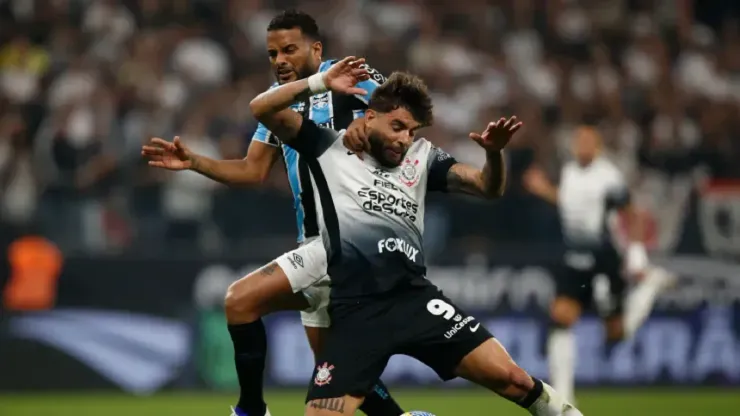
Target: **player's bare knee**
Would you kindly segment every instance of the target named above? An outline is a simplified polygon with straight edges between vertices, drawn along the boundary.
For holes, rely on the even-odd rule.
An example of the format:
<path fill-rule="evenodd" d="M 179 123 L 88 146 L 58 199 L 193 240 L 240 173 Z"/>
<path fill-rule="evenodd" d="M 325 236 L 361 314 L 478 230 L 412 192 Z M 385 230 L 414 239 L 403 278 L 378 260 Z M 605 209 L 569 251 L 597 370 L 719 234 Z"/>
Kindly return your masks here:
<path fill-rule="evenodd" d="M 258 300 L 254 293 L 254 290 L 250 288 L 246 281 L 251 276 L 247 276 L 231 284 L 227 291 L 224 302 L 224 308 L 227 321 L 232 324 L 239 323 L 247 323 L 255 321 L 261 317 Z"/>
<path fill-rule="evenodd" d="M 605 322 L 606 336 L 607 340 L 611 342 L 617 342 L 623 340 L 625 337 L 625 333 L 621 318 L 610 318 Z"/>
<path fill-rule="evenodd" d="M 556 326 L 566 328 L 570 328 L 576 323 L 580 316 L 580 306 L 573 300 L 565 298 L 556 298 L 553 302 L 550 309 L 550 316 L 552 323 Z"/>

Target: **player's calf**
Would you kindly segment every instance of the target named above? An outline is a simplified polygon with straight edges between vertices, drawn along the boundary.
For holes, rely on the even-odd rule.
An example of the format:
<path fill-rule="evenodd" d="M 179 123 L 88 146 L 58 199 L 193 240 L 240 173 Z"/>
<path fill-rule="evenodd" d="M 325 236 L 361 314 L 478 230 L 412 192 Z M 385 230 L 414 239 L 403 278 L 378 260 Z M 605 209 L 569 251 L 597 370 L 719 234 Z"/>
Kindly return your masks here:
<path fill-rule="evenodd" d="M 547 352 L 550 375 L 550 381 L 555 388 L 569 402 L 574 403 L 575 377 L 575 366 L 576 344 L 574 335 L 571 328 L 579 319 L 582 311 L 581 304 L 575 299 L 564 296 L 557 296 L 551 305 L 550 314 L 551 324 L 547 344 Z"/>
<path fill-rule="evenodd" d="M 235 365 L 240 386 L 240 398 L 233 411 L 235 415 L 265 415 L 267 411 L 263 395 L 263 377 L 267 347 L 267 339 L 264 325 L 260 317 L 273 311 L 308 308 L 308 301 L 299 293 L 294 293 L 290 283 L 283 269 L 277 263 L 273 262 L 230 285 L 225 298 L 225 311 L 230 335 L 233 342 Z"/>
<path fill-rule="evenodd" d="M 340 416 L 342 415 L 353 416 L 363 402 L 363 398 L 346 395 L 342 397 L 313 399 L 307 402 L 305 409 L 305 416 Z"/>
<path fill-rule="evenodd" d="M 501 344 L 496 340 L 491 338 L 469 353 L 460 363 L 456 371 L 457 375 L 489 389 L 490 390 L 528 410 L 533 416 L 577 416 L 582 414 L 551 387 L 540 380 L 532 377 L 514 362 Z"/>

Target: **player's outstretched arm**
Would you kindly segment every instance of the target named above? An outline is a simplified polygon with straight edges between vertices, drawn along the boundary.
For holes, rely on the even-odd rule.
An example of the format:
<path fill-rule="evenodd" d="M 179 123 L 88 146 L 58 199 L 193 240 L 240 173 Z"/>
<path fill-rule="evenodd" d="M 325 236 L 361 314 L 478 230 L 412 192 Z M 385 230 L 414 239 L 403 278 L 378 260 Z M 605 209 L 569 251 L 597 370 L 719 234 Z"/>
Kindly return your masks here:
<path fill-rule="evenodd" d="M 508 119 L 502 117 L 498 122 L 490 122 L 483 133 L 470 133 L 469 137 L 481 146 L 486 153 L 486 163 L 482 170 L 460 163 L 453 164 L 447 173 L 447 190 L 451 192 L 459 192 L 487 198 L 494 198 L 502 196 L 504 192 L 506 180 L 505 164 L 502 151 L 516 132 L 523 126 L 515 116 Z"/>
<path fill-rule="evenodd" d="M 506 180 L 505 163 L 501 151 L 491 151 L 486 153 L 486 162 L 484 168 L 480 169 L 461 163 L 454 164 L 449 170 L 447 174 L 447 188 L 449 192 L 463 193 L 486 198 L 496 198 L 501 197 L 504 193 Z"/>
<path fill-rule="evenodd" d="M 365 90 L 356 87 L 357 83 L 368 79 L 367 69 L 361 67 L 364 63 L 364 59 L 358 59 L 354 57 L 348 57 L 333 65 L 329 70 L 313 75 L 306 79 L 298 80 L 264 92 L 251 101 L 250 107 L 255 117 L 276 135 L 284 143 L 293 146 L 299 135 L 304 117 L 289 109 L 290 105 L 306 99 L 312 95 L 323 93 L 330 90 L 337 93 L 352 95 L 357 94 L 367 94 Z"/>
<path fill-rule="evenodd" d="M 523 176 L 523 186 L 530 192 L 548 202 L 554 205 L 558 205 L 559 189 L 554 185 L 550 181 L 544 171 L 537 167 L 532 167 L 527 170 Z"/>
<path fill-rule="evenodd" d="M 152 138 L 148 144 L 142 147 L 142 155 L 147 159 L 150 166 L 176 171 L 183 170 L 192 170 L 221 183 L 234 186 L 252 186 L 261 184 L 268 176 L 278 156 L 278 148 L 276 147 L 252 141 L 246 158 L 241 160 L 215 160 L 193 152 L 181 141 L 179 137 L 175 137 L 173 141 L 169 142 L 159 138 Z"/>

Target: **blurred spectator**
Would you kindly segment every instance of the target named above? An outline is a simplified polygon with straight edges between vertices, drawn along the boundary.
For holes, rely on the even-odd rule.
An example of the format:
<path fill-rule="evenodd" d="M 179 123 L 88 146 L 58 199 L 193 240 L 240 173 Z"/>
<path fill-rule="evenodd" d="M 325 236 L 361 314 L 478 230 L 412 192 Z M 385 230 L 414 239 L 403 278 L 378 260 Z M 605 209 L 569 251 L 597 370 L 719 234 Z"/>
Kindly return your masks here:
<path fill-rule="evenodd" d="M 26 36 L 19 34 L 6 45 L 0 49 L 0 90 L 12 103 L 19 104 L 27 103 L 36 97 L 40 92 L 41 80 L 49 68 L 49 57 L 45 50 L 32 44 Z"/>
<path fill-rule="evenodd" d="M 212 193 L 218 184 L 203 176 L 191 171 L 175 173 L 164 187 L 163 202 L 164 211 L 168 218 L 167 236 L 170 241 L 175 243 L 191 241 L 196 241 L 200 238 L 203 231 L 203 226 L 212 209 Z M 217 159 L 222 157 L 218 148 L 207 134 L 206 121 L 202 115 L 196 114 L 188 119 L 182 131 L 181 139 L 193 152 Z"/>
<path fill-rule="evenodd" d="M 272 83 L 265 51 L 265 28 L 276 11 L 284 7 L 301 7 L 317 17 L 325 42 L 325 58 L 356 54 L 383 72 L 406 68 L 425 77 L 434 96 L 437 124 L 422 133 L 465 162 L 480 166 L 484 157 L 466 135 L 503 115 L 516 114 L 527 124 L 509 151 L 511 196 L 497 206 L 497 217 L 479 230 L 501 239 L 544 238 L 552 227 L 549 213 L 519 208 L 532 202 L 518 189 L 518 176 L 535 162 L 553 175 L 567 158 L 573 128 L 585 122 L 599 126 L 609 154 L 640 190 L 645 206 L 665 212 L 658 220 L 674 221 L 681 215 L 675 211 L 700 174 L 729 178 L 740 178 L 740 29 L 737 8 L 730 2 L 671 1 L 585 0 L 556 1 L 512 0 L 421 3 L 415 0 L 224 0 L 220 1 L 138 0 L 48 2 L 6 1 L 0 12 L 0 206 L 3 222 L 36 222 L 65 249 L 112 249 L 166 247 L 165 238 L 192 249 L 209 239 L 212 223 L 231 241 L 242 241 L 252 231 L 243 206 L 263 199 L 264 191 L 218 189 L 211 181 L 192 173 L 165 174 L 147 168 L 138 155 L 141 144 L 151 136 L 170 138 L 179 133 L 193 149 L 213 157 L 242 158 L 256 124 L 249 112 L 248 101 Z M 453 224 L 452 216 L 466 210 L 461 206 L 430 206 L 430 227 L 439 235 L 453 234 L 465 224 Z M 291 202 L 283 173 L 269 179 L 275 201 Z M 283 218 L 278 232 L 291 239 L 292 218 Z M 250 205 L 251 216 L 262 211 Z"/>

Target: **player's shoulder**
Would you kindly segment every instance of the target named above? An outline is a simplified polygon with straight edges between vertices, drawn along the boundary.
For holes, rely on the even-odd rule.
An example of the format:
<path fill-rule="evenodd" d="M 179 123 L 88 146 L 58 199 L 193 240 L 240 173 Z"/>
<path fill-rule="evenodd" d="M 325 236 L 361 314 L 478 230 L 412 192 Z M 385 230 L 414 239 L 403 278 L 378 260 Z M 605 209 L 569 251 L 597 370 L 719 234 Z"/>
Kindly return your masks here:
<path fill-rule="evenodd" d="M 414 141 L 406 153 L 419 155 L 423 154 L 427 154 L 434 151 L 436 149 L 432 143 L 423 137 L 418 137 Z"/>
<path fill-rule="evenodd" d="M 322 61 L 319 67 L 319 72 L 324 72 L 330 68 L 334 63 L 338 62 L 338 60 L 336 59 L 327 59 L 329 60 Z"/>
<path fill-rule="evenodd" d="M 595 167 L 599 174 L 603 176 L 608 179 L 621 180 L 623 176 L 617 165 L 607 158 L 603 157 L 599 157 L 595 162 Z"/>

